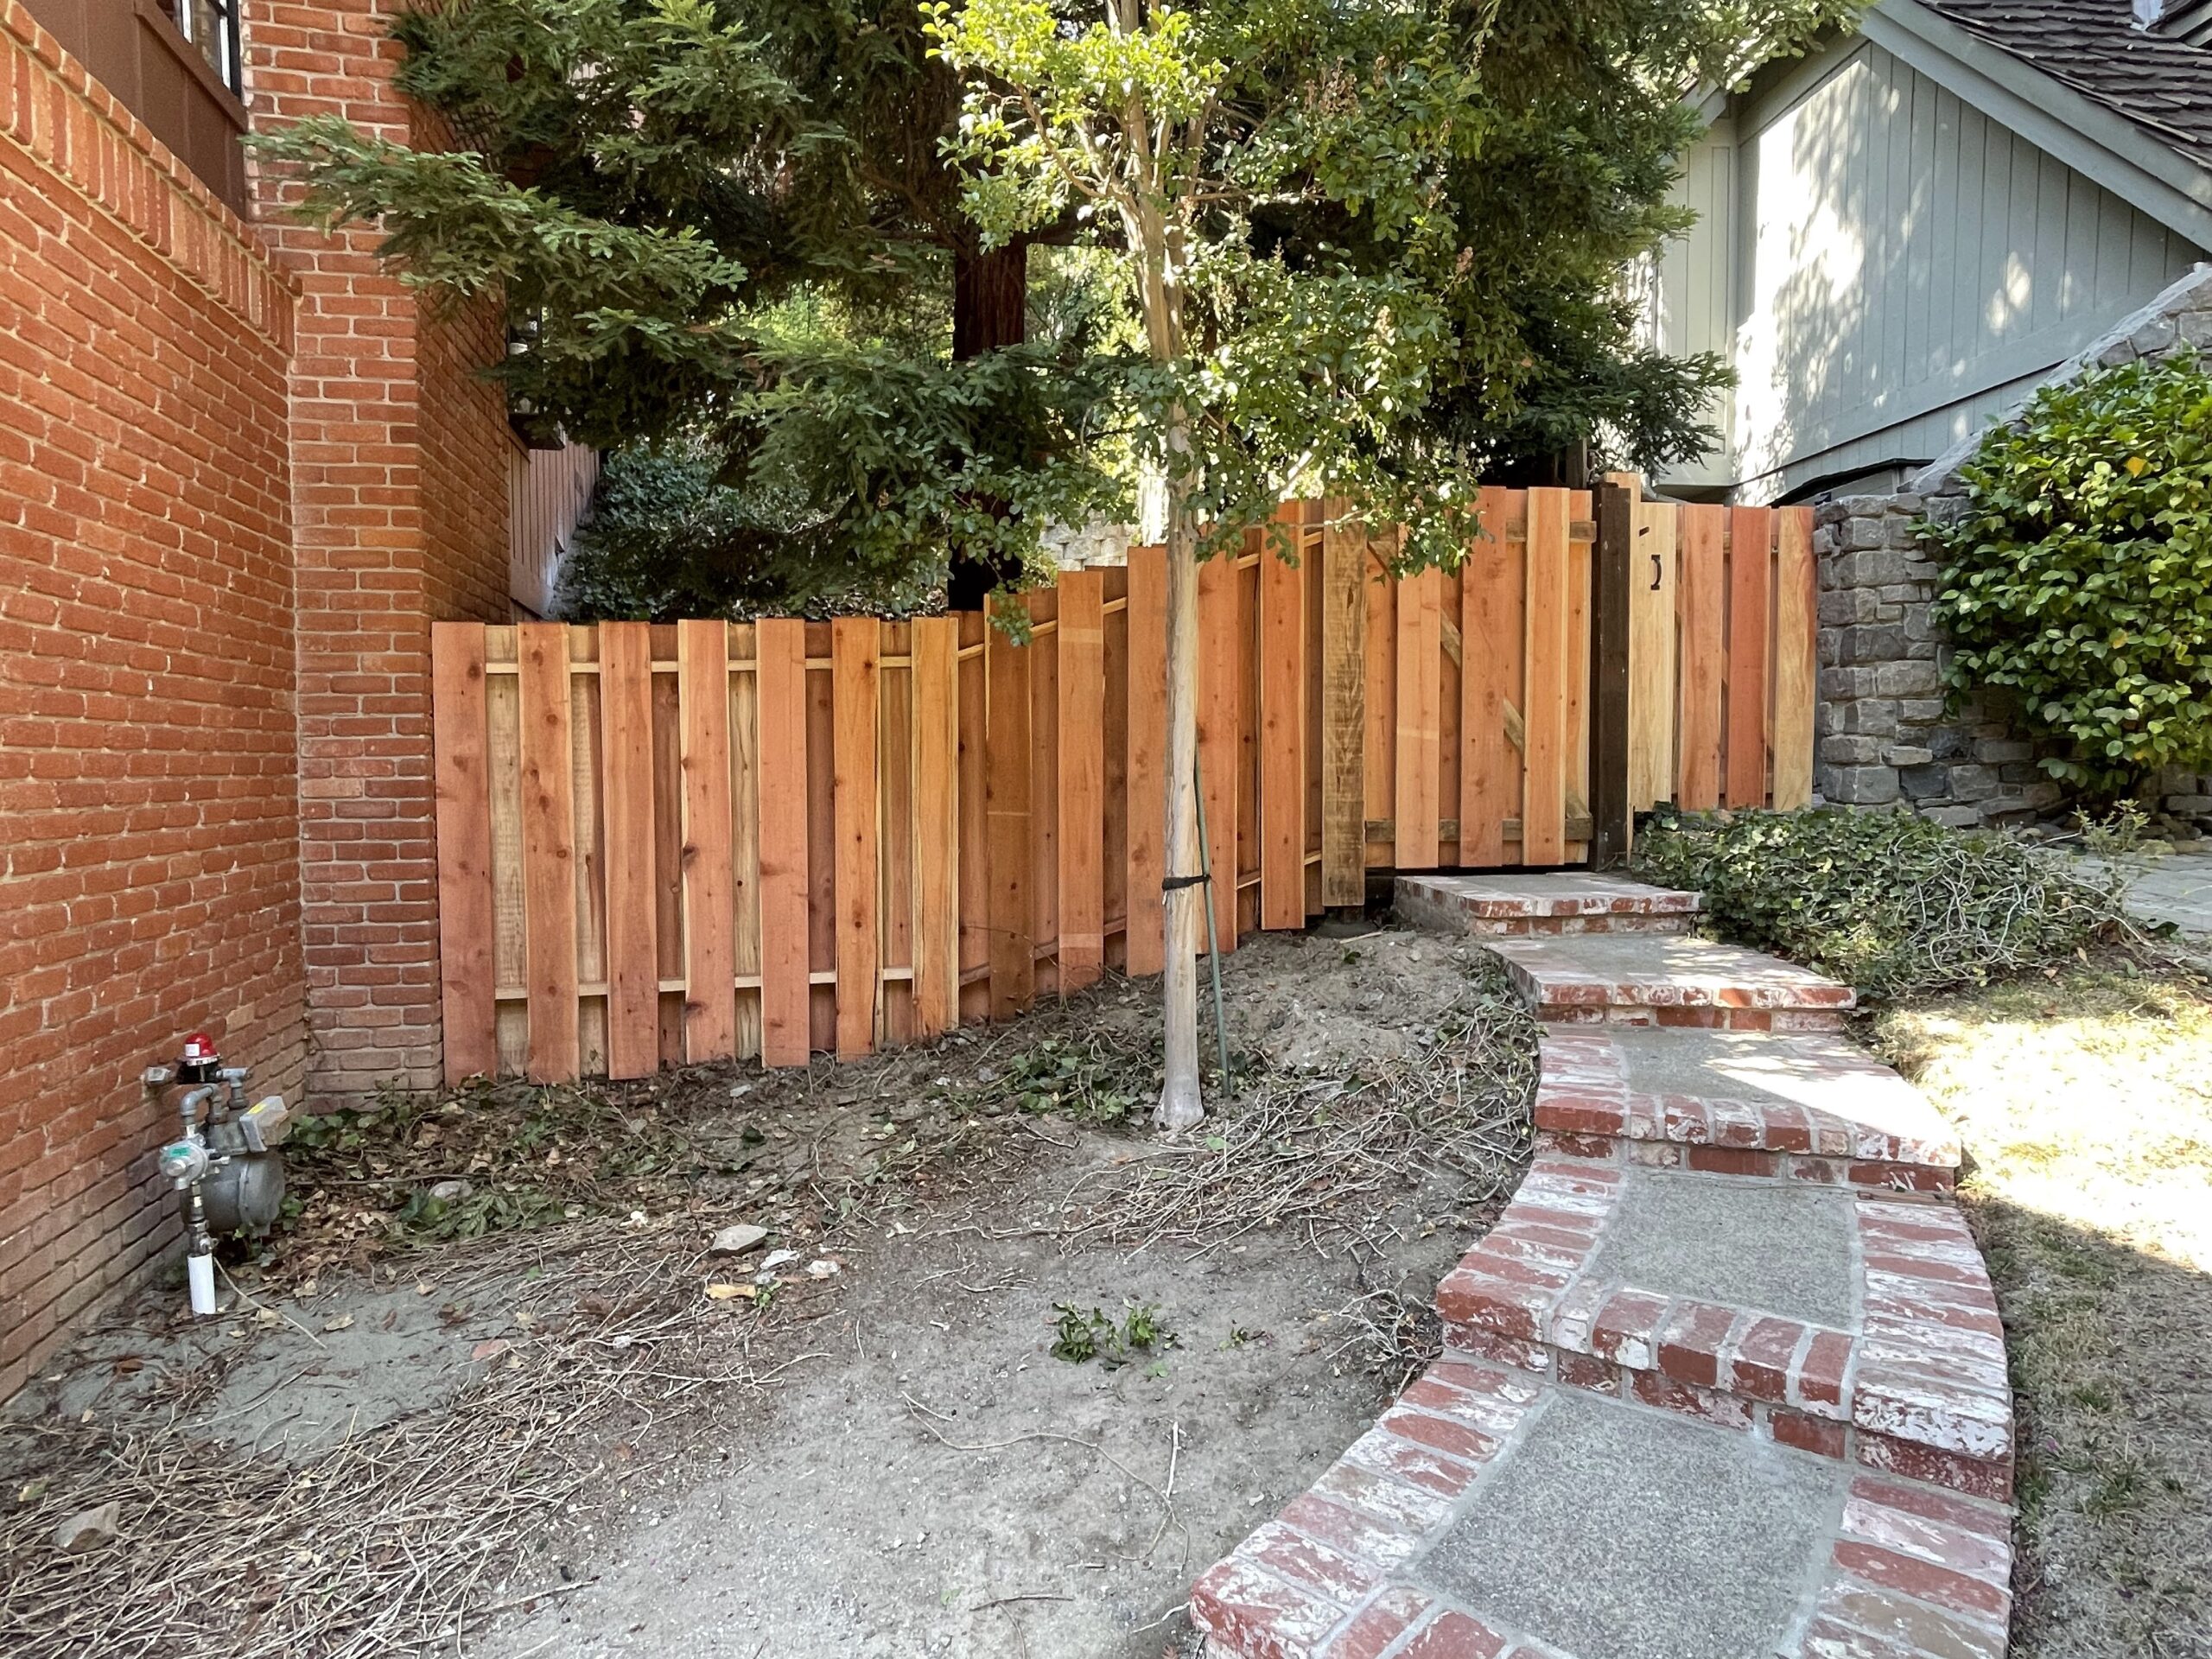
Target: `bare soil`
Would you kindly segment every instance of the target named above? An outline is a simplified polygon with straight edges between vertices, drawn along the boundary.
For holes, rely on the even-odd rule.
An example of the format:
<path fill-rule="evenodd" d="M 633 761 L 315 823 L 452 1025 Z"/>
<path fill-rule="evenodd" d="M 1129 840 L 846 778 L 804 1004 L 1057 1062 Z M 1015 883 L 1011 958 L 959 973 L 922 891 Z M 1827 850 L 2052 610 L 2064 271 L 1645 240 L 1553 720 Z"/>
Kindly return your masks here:
<path fill-rule="evenodd" d="M 853 1065 L 775 1074 L 731 1065 L 573 1090 L 501 1085 L 325 1122 L 294 1161 L 301 1215 L 261 1259 L 231 1262 L 222 1317 L 194 1325 L 159 1286 L 88 1331 L 0 1420 L 0 1649 L 14 1655 L 350 1656 L 391 1651 L 527 1655 L 1159 1655 L 1178 1651 L 1189 1580 L 1330 1462 L 1433 1346 L 1428 1294 L 1509 1193 L 1525 1162 L 1534 1029 L 1465 944 L 1383 931 L 1357 939 L 1262 938 L 1226 959 L 1236 1096 L 1193 1138 L 1163 1143 L 1141 1122 L 1156 1083 L 1156 1014 L 1147 988 L 1116 981 L 1015 1022 Z M 60 1522 L 112 1499 L 119 1535 L 79 1555 L 54 1547 Z M 1068 1325 L 1152 1339 L 1066 1358 Z M 770 1235 L 743 1256 L 711 1254 L 714 1231 L 745 1221 Z"/>

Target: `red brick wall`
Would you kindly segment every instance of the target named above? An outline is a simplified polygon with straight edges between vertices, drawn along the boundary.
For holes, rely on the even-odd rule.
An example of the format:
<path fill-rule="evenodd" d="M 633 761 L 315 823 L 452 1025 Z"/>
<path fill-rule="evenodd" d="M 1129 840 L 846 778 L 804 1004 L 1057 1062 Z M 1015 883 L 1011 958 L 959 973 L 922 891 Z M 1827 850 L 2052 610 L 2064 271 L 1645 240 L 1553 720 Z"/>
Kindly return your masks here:
<path fill-rule="evenodd" d="M 497 320 L 478 310 L 435 321 L 375 262 L 376 234 L 359 228 L 332 237 L 284 217 L 290 188 L 279 178 L 255 179 L 264 235 L 301 288 L 291 388 L 298 593 L 301 830 L 303 946 L 316 1051 L 312 1079 L 320 1098 L 359 1096 L 386 1082 L 433 1087 L 441 1077 L 428 627 L 435 618 L 505 616 L 505 424 L 501 397 L 474 372 L 500 355 Z M 250 106 L 257 129 L 335 110 L 368 132 L 416 142 L 415 116 L 389 84 L 399 52 L 388 35 L 395 0 L 354 0 L 345 5 L 247 4 L 245 41 Z"/>
<path fill-rule="evenodd" d="M 170 1129 L 137 1080 L 195 1027 L 218 1033 L 226 1058 L 254 1065 L 257 1084 L 296 1095 L 306 1060 L 294 762 L 291 510 L 286 472 L 286 378 L 292 298 L 248 232 L 66 59 L 13 0 L 0 3 L 0 1399 L 13 1392 L 74 1316 L 144 1266 L 175 1234 L 152 1156 Z"/>

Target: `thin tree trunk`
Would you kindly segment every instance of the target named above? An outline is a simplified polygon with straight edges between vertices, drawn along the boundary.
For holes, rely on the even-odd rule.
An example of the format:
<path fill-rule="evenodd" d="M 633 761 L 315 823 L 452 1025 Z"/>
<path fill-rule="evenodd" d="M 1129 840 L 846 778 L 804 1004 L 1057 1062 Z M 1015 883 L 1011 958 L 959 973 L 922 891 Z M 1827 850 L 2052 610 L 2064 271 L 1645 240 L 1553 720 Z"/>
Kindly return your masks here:
<path fill-rule="evenodd" d="M 1188 475 L 1172 472 L 1168 484 L 1166 626 L 1165 867 L 1170 877 L 1196 876 L 1202 864 L 1197 816 L 1198 585 L 1195 527 L 1191 521 Z M 1205 887 L 1185 884 L 1165 894 L 1163 999 L 1164 1078 L 1154 1121 L 1170 1132 L 1190 1128 L 1204 1118 L 1198 1057 L 1198 952 L 1204 912 L 1212 897 Z M 1179 408 L 1172 418 L 1167 446 L 1174 454 L 1188 454 L 1188 435 Z"/>

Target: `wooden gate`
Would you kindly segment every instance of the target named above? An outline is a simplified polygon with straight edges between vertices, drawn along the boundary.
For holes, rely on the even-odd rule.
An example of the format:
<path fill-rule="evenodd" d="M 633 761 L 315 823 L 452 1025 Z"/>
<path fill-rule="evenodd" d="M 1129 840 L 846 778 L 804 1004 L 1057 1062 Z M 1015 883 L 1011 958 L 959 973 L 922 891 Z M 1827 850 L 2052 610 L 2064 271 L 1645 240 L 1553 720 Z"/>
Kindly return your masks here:
<path fill-rule="evenodd" d="M 972 613 L 899 621 L 439 626 L 433 633 L 442 951 L 447 1074 L 644 1075 L 665 1064 L 756 1055 L 776 1065 L 931 1036 L 963 1020 L 1011 1017 L 1040 993 L 1077 989 L 1109 966 L 1136 975 L 1160 968 L 1166 564 L 1160 549 L 1133 549 L 1126 568 L 1074 571 L 1027 597 L 1026 641 Z M 1809 512 L 1615 502 L 1634 544 L 1613 554 L 1617 601 L 1593 562 L 1598 525 L 1588 493 L 1486 491 L 1484 535 L 1459 571 L 1387 580 L 1384 536 L 1307 502 L 1281 510 L 1296 564 L 1266 552 L 1262 533 L 1201 568 L 1200 759 L 1217 932 L 1225 950 L 1252 928 L 1299 928 L 1325 907 L 1363 903 L 1370 873 L 1402 868 L 1548 867 L 1585 861 L 1594 836 L 1592 766 L 1623 766 L 1620 814 L 1670 798 L 1688 806 L 1806 803 L 1812 781 L 1813 601 Z M 1628 659 L 1619 714 L 1608 717 L 1592 653 L 1610 607 Z"/>

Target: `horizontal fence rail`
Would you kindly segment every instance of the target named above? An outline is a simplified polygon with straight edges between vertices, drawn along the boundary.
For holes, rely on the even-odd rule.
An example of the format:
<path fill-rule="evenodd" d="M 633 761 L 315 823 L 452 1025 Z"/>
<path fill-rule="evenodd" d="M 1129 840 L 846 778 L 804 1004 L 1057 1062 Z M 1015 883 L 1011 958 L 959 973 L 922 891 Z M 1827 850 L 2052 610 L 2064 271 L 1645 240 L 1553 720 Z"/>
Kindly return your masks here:
<path fill-rule="evenodd" d="M 438 625 L 433 643 L 442 982 L 447 1074 L 640 1077 L 664 1065 L 756 1056 L 772 1066 L 870 1052 L 1082 988 L 1108 966 L 1141 976 L 1161 967 L 1166 572 L 1162 550 L 1137 548 L 1125 567 L 1078 570 L 1027 596 L 1026 641 L 972 613 L 904 620 Z M 1592 499 L 1587 492 L 1485 491 L 1483 533 L 1460 571 L 1387 578 L 1392 536 L 1308 502 L 1281 510 L 1295 564 L 1268 552 L 1263 531 L 1200 568 L 1199 749 L 1217 930 L 1224 950 L 1252 929 L 1298 929 L 1325 907 L 1363 903 L 1370 871 L 1580 863 L 1591 844 Z M 1802 804 L 1810 798 L 1813 675 L 1811 531 L 1807 512 L 1638 504 L 1630 515 L 1627 796 L 1632 805 Z"/>

